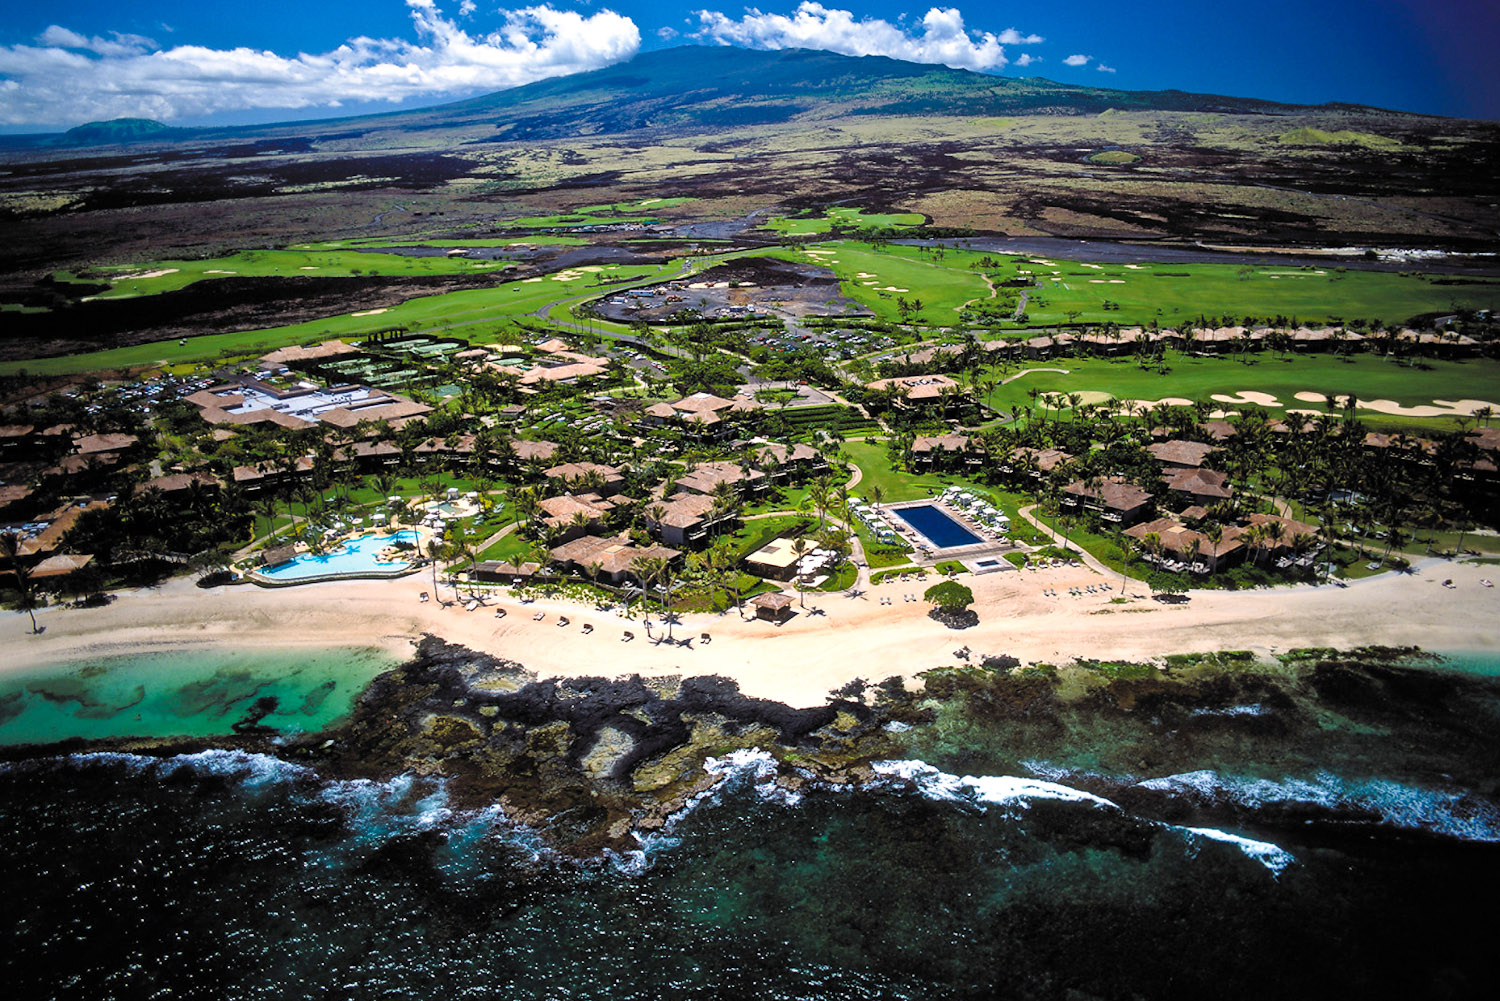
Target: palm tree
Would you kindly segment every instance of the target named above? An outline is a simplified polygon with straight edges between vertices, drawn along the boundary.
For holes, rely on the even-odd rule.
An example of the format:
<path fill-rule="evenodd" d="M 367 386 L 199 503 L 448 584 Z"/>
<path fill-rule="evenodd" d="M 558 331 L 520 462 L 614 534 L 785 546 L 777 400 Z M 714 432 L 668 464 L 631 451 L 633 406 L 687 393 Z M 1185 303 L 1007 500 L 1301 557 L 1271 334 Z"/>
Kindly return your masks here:
<path fill-rule="evenodd" d="M 28 570 L 23 564 L 20 551 L 20 537 L 14 532 L 4 532 L 0 537 L 0 551 L 10 562 L 20 600 L 19 605 L 30 617 L 33 635 L 37 634 L 41 631 L 36 622 L 34 611 L 37 605 Z"/>
<path fill-rule="evenodd" d="M 800 536 L 793 541 L 791 548 L 798 563 L 798 571 L 796 576 L 799 594 L 799 605 L 805 609 L 805 590 L 802 585 L 800 563 L 802 558 L 808 550 L 806 539 Z"/>

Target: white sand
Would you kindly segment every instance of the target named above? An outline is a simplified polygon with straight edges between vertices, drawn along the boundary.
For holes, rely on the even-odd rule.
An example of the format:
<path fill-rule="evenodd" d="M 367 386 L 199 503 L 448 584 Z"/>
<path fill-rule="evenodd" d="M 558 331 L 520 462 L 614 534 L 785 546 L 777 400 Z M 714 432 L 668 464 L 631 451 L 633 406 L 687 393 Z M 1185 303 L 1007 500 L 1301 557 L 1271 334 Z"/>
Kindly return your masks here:
<path fill-rule="evenodd" d="M 522 280 L 522 283 L 538 283 L 544 280 L 540 277 L 534 277 Z"/>
<path fill-rule="evenodd" d="M 1175 397 L 1165 397 L 1158 400 L 1144 400 L 1122 401 L 1122 403 L 1133 403 L 1137 405 L 1143 405 L 1147 407 L 1154 407 L 1158 405 L 1165 404 L 1171 406 L 1188 406 L 1192 405 L 1193 401 L 1187 398 Z"/>
<path fill-rule="evenodd" d="M 1211 398 L 1217 402 L 1236 405 L 1253 405 L 1269 407 L 1280 406 L 1280 400 L 1273 395 L 1253 390 L 1240 390 L 1237 395 L 1217 394 L 1212 394 Z"/>
<path fill-rule="evenodd" d="M 214 270 L 208 270 L 204 272 L 205 274 L 226 275 L 233 275 L 238 273 L 234 271 L 213 269 Z"/>
<path fill-rule="evenodd" d="M 128 274 L 119 276 L 113 280 L 116 282 L 133 281 L 160 278 L 171 274 L 178 273 L 179 269 L 175 268 L 167 268 L 158 270 Z"/>
<path fill-rule="evenodd" d="M 298 269 L 303 270 L 318 270 L 321 268 L 317 266 L 302 266 Z"/>
<path fill-rule="evenodd" d="M 900 596 L 925 590 L 924 583 L 884 583 L 853 600 L 843 593 L 808 595 L 807 605 L 826 614 L 800 613 L 784 626 L 717 615 L 685 615 L 673 635 L 693 639 L 691 648 L 652 644 L 641 624 L 572 603 L 498 601 L 510 614 L 496 620 L 492 606 L 473 611 L 417 601 L 417 592 L 433 590 L 430 575 L 421 573 L 396 581 L 357 581 L 272 589 L 244 586 L 204 591 L 181 579 L 156 590 L 125 592 L 111 607 L 85 610 L 48 609 L 37 614 L 47 632 L 31 637 L 25 614 L 0 614 L 0 640 L 7 652 L 4 670 L 133 651 L 213 647 L 378 646 L 404 653 L 424 632 L 517 661 L 544 676 L 722 674 L 736 679 L 747 694 L 803 705 L 821 704 L 828 692 L 856 677 L 876 680 L 958 663 L 952 651 L 966 645 L 976 652 L 1013 655 L 1025 660 L 1091 657 L 1142 659 L 1170 652 L 1247 649 L 1263 653 L 1308 645 L 1417 644 L 1432 649 L 1498 649 L 1500 638 L 1492 623 L 1500 608 L 1500 590 L 1480 587 L 1478 580 L 1496 574 L 1493 567 L 1424 561 L 1412 575 L 1388 574 L 1349 586 L 1197 593 L 1180 605 L 1164 605 L 1143 597 L 1143 585 L 1132 583 L 1130 604 L 1112 605 L 1121 581 L 1085 570 L 1011 571 L 962 579 L 974 590 L 980 622 L 975 628 L 954 632 L 928 618 L 925 603 L 904 603 Z M 1043 598 L 1043 587 L 1066 591 L 1072 585 L 1110 585 L 1113 593 L 1076 598 Z M 555 625 L 559 611 L 573 620 L 565 629 Z M 620 641 L 627 627 L 637 634 L 633 643 Z M 878 604 L 881 594 L 896 598 L 892 607 Z M 545 622 L 531 621 L 536 610 L 548 613 Z M 585 621 L 595 626 L 591 636 L 579 632 Z M 1447 577 L 1458 586 L 1451 590 L 1438 586 Z"/>
<path fill-rule="evenodd" d="M 882 290 L 884 291 L 902 293 L 908 292 L 910 289 L 892 286 L 887 286 Z"/>
<path fill-rule="evenodd" d="M 1323 403 L 1327 401 L 1327 397 L 1323 394 L 1309 391 L 1303 391 L 1295 394 L 1295 399 L 1303 402 L 1314 403 Z"/>
<path fill-rule="evenodd" d="M 355 312 L 348 315 L 355 317 L 359 317 L 377 315 L 387 312 L 389 308 L 384 307 Z"/>

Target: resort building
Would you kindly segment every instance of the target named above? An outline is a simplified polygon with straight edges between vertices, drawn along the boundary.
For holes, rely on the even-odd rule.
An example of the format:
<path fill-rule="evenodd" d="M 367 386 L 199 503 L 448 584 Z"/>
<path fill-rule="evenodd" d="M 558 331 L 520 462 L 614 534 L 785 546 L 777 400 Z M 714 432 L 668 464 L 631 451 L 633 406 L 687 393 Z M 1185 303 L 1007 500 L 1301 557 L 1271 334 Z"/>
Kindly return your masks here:
<path fill-rule="evenodd" d="M 706 494 L 684 492 L 676 494 L 671 498 L 648 504 L 643 512 L 645 527 L 667 545 L 680 548 L 686 548 L 702 541 L 716 525 L 731 520 L 734 516 L 732 512 L 718 509 L 716 499 Z"/>
<path fill-rule="evenodd" d="M 946 376 L 945 375 L 917 375 L 883 379 L 868 383 L 866 388 L 873 391 L 891 391 L 894 395 L 894 402 L 899 405 L 926 406 L 963 392 L 958 382 Z"/>
<path fill-rule="evenodd" d="M 960 433 L 951 433 L 938 436 L 916 436 L 910 449 L 913 469 L 924 470 L 935 468 L 947 468 L 953 465 L 979 465 L 982 461 L 982 455 L 978 445 L 978 440 Z"/>
<path fill-rule="evenodd" d="M 821 473 L 829 469 L 826 459 L 818 450 L 807 444 L 799 443 L 790 446 L 772 442 L 752 444 L 750 453 L 757 464 L 767 475 L 772 482 L 779 483 Z"/>
<path fill-rule="evenodd" d="M 1206 469 L 1177 469 L 1164 472 L 1162 478 L 1168 492 L 1192 505 L 1211 506 L 1233 497 L 1233 488 L 1227 484 L 1228 477 L 1224 473 Z"/>
<path fill-rule="evenodd" d="M 185 401 L 199 407 L 202 418 L 213 424 L 248 424 L 268 422 L 293 430 L 313 427 L 321 423 L 339 427 L 352 427 L 361 421 L 385 421 L 396 428 L 415 417 L 429 413 L 431 408 L 395 394 L 361 385 L 322 387 L 306 380 L 290 388 L 280 388 L 261 378 L 247 377 L 201 390 L 186 397 Z"/>
<path fill-rule="evenodd" d="M 570 494 L 550 497 L 539 502 L 538 507 L 544 523 L 564 539 L 598 531 L 616 506 L 612 501 L 603 498 L 596 494 L 590 493 L 576 496 Z"/>
<path fill-rule="evenodd" d="M 618 467 L 590 462 L 571 462 L 545 469 L 544 476 L 555 486 L 561 486 L 571 489 L 584 489 L 606 498 L 618 492 L 624 487 L 624 475 Z"/>
<path fill-rule="evenodd" d="M 1017 478 L 1023 476 L 1036 480 L 1041 480 L 1055 470 L 1070 463 L 1075 457 L 1069 453 L 1055 448 L 1042 449 L 1026 446 L 1015 448 L 1000 467 L 1000 473 Z"/>
<path fill-rule="evenodd" d="M 762 409 L 761 405 L 751 398 L 741 395 L 728 399 L 703 391 L 672 402 L 660 402 L 644 410 L 644 422 L 649 426 L 657 426 L 670 423 L 679 424 L 687 429 L 717 437 L 721 437 L 732 433 L 732 428 L 724 423 L 729 415 L 752 412 Z"/>
<path fill-rule="evenodd" d="M 1169 469 L 1194 469 L 1203 466 L 1208 457 L 1221 450 L 1216 446 L 1204 443 L 1177 439 L 1147 445 L 1147 451 Z"/>
<path fill-rule="evenodd" d="M 1224 528 L 1218 541 L 1214 542 L 1207 534 L 1188 528 L 1173 518 L 1165 517 L 1131 526 L 1122 533 L 1143 544 L 1150 534 L 1158 537 L 1161 554 L 1147 554 L 1150 559 L 1157 555 L 1186 564 L 1188 568 L 1200 573 L 1216 571 L 1230 563 L 1245 558 L 1245 547 L 1241 529 L 1231 526 Z"/>
<path fill-rule="evenodd" d="M 677 484 L 680 489 L 701 494 L 712 494 L 717 486 L 722 483 L 730 484 L 743 496 L 750 496 L 762 492 L 771 485 L 765 473 L 757 469 L 744 467 L 737 463 L 716 461 L 700 464 L 677 478 Z"/>
<path fill-rule="evenodd" d="M 641 583 L 635 564 L 639 560 L 664 559 L 674 563 L 683 556 L 679 550 L 657 545 L 638 547 L 632 544 L 624 534 L 614 537 L 587 535 L 553 548 L 550 552 L 553 560 L 567 569 L 615 585 L 631 580 Z"/>
<path fill-rule="evenodd" d="M 1063 487 L 1062 505 L 1066 507 L 1085 508 L 1099 513 L 1102 519 L 1124 525 L 1130 524 L 1145 515 L 1155 496 L 1121 477 L 1110 477 L 1100 481 L 1094 486 L 1090 480 L 1078 480 Z"/>

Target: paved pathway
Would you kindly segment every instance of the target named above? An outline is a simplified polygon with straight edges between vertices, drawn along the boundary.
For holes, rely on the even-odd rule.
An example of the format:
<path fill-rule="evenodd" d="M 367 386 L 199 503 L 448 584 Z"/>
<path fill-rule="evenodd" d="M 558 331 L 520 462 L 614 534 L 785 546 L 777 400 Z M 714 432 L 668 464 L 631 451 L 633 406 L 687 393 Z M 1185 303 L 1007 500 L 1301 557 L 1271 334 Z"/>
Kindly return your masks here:
<path fill-rule="evenodd" d="M 1118 572 L 1108 567 L 1077 545 L 1070 542 L 1065 542 L 1065 537 L 1045 524 L 1032 513 L 1038 505 L 1033 504 L 1018 510 L 1019 515 L 1046 535 L 1058 545 L 1078 554 L 1081 562 L 1096 572 L 1106 577 L 1111 577 Z M 1132 582 L 1145 584 L 1137 578 L 1129 578 Z"/>

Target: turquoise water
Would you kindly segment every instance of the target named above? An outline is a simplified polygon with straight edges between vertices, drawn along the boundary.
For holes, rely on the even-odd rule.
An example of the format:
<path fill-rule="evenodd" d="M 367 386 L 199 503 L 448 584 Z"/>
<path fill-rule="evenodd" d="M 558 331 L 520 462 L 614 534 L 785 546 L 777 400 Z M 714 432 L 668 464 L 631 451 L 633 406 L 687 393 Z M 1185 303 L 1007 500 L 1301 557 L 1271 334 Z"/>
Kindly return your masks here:
<path fill-rule="evenodd" d="M 398 542 L 416 545 L 419 535 L 413 530 L 406 529 L 392 534 L 365 536 L 348 541 L 336 549 L 320 554 L 304 554 L 276 567 L 261 568 L 258 573 L 269 578 L 288 581 L 332 575 L 393 571 L 409 568 L 412 564 L 405 560 L 386 562 L 379 560 L 378 553 L 384 547 Z"/>
<path fill-rule="evenodd" d="M 894 513 L 930 540 L 937 549 L 977 544 L 982 540 L 937 508 L 931 505 L 897 509 Z"/>
<path fill-rule="evenodd" d="M 229 652 L 173 652 L 106 658 L 6 673 L 0 677 L 0 744 L 40 743 L 76 738 L 211 736 L 233 733 L 233 724 L 265 709 L 260 725 L 283 731 L 318 731 L 345 714 L 370 680 L 397 664 L 385 651 L 340 648 Z"/>
<path fill-rule="evenodd" d="M 1490 677 L 1500 676 L 1500 652 L 1492 651 L 1450 651 L 1440 653 L 1444 660 L 1443 666 L 1466 673 Z"/>

